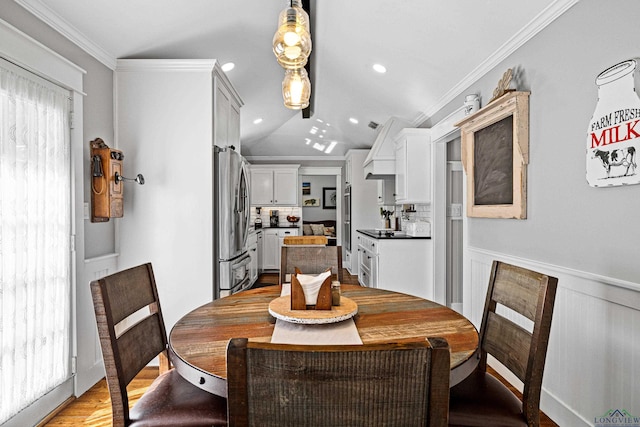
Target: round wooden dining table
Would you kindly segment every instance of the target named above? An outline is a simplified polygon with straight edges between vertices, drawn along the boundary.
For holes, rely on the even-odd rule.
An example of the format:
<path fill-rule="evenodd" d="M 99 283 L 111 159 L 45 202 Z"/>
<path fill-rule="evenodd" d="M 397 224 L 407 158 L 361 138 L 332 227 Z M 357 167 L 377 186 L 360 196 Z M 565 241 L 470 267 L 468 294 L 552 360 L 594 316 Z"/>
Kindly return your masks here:
<path fill-rule="evenodd" d="M 268 308 L 271 301 L 280 296 L 281 288 L 276 285 L 241 292 L 206 304 L 188 313 L 175 324 L 169 336 L 169 349 L 171 361 L 181 375 L 195 385 L 214 394 L 226 397 L 227 393 L 226 378 L 227 374 L 226 359 L 227 344 L 231 338 L 248 338 L 254 341 L 270 342 L 276 321 L 269 313 Z M 450 386 L 455 385 L 468 376 L 478 364 L 478 332 L 470 321 L 452 309 L 422 298 L 386 290 L 342 284 L 342 295 L 356 302 L 358 309 L 357 315 L 353 318 L 363 344 L 413 341 L 431 337 L 442 337 L 448 341 L 451 352 L 451 369 Z"/>

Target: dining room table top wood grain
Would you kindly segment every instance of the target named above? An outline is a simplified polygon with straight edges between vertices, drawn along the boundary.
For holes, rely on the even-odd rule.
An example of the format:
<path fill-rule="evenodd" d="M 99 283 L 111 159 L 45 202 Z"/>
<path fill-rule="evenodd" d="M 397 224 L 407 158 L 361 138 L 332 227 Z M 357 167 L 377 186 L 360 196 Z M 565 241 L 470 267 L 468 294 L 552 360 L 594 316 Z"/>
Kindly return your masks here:
<path fill-rule="evenodd" d="M 226 395 L 226 349 L 230 338 L 247 338 L 254 341 L 270 342 L 276 321 L 268 312 L 269 302 L 280 296 L 281 288 L 276 285 L 245 291 L 207 303 L 182 317 L 171 330 L 169 340 L 170 359 L 179 373 L 192 383 L 216 394 Z M 422 340 L 428 337 L 444 337 L 449 344 L 451 352 L 451 386 L 456 385 L 477 367 L 478 333 L 473 324 L 463 316 L 450 308 L 422 298 L 386 290 L 342 284 L 342 294 L 358 304 L 358 314 L 353 318 L 363 344 L 395 342 L 406 342 Z"/>

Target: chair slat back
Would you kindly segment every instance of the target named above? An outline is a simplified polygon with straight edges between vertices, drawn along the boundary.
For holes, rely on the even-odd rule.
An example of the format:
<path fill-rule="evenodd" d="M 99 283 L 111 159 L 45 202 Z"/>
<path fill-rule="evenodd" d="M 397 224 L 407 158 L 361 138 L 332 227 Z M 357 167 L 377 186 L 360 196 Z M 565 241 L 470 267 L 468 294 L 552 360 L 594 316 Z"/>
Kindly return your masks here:
<path fill-rule="evenodd" d="M 502 363 L 524 383 L 523 398 L 523 410 L 528 420 L 529 407 L 538 411 L 542 380 L 557 286 L 557 278 L 494 260 L 488 288 L 480 334 L 481 352 L 482 350 L 481 367 L 486 370 L 486 358 L 489 353 Z M 499 303 L 534 322 L 531 332 L 495 311 Z"/>
<path fill-rule="evenodd" d="M 533 321 L 537 313 L 541 287 L 546 285 L 549 276 L 544 275 L 540 273 L 504 263 L 500 263 L 495 275 L 493 290 L 493 300 L 498 303 L 502 304 Z"/>
<path fill-rule="evenodd" d="M 483 343 L 483 349 L 496 358 L 518 377 L 523 383 L 526 378 L 526 369 L 529 361 L 531 341 L 532 336 L 528 331 L 509 320 L 490 311 L 488 318 L 485 339 Z"/>
<path fill-rule="evenodd" d="M 342 260 L 342 250 L 341 246 L 283 246 L 281 252 L 280 284 L 287 282 L 286 275 L 294 273 L 296 267 L 304 274 L 318 274 L 324 272 L 330 267 L 333 276 L 337 278 L 341 282 L 343 281 Z"/>
<path fill-rule="evenodd" d="M 112 403 L 114 425 L 126 425 L 129 421 L 129 408 L 126 387 L 135 376 L 155 357 L 167 349 L 167 338 L 151 264 L 144 264 L 92 281 L 90 285 L 92 294 L 96 319 L 106 373 L 106 377 Z M 126 319 L 132 323 L 123 328 L 121 322 Z"/>
<path fill-rule="evenodd" d="M 161 332 L 160 319 L 157 313 L 154 313 L 139 322 L 120 335 L 117 340 L 117 348 L 120 355 L 120 362 L 122 366 L 122 378 L 124 383 L 129 384 L 134 377 L 154 358 L 166 348 Z"/>
<path fill-rule="evenodd" d="M 100 279 L 104 284 L 104 293 L 110 304 L 111 319 L 115 325 L 142 308 L 157 301 L 157 297 L 154 292 L 155 284 L 150 264 L 136 267 L 116 273 Z"/>
<path fill-rule="evenodd" d="M 232 339 L 229 345 L 227 358 L 229 426 L 272 426 L 295 425 L 334 426 L 362 426 L 367 425 L 404 426 L 448 425 L 449 368 L 450 360 L 448 344 L 443 339 L 432 339 L 432 347 L 428 341 L 416 343 L 346 346 L 303 346 L 250 342 L 245 339 Z"/>

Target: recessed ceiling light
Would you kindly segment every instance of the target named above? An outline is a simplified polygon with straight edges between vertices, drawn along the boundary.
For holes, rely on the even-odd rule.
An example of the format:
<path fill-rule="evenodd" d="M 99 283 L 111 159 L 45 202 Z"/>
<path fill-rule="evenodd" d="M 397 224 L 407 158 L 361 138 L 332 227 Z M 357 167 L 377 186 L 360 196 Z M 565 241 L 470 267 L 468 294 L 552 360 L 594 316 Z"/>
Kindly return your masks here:
<path fill-rule="evenodd" d="M 311 143 L 311 139 L 307 138 L 305 138 L 306 145 L 309 145 Z"/>
<path fill-rule="evenodd" d="M 254 120 L 253 123 L 253 124 L 257 124 L 255 125 L 262 123 L 263 121 L 263 119 L 262 118 L 258 118 Z"/>
<path fill-rule="evenodd" d="M 374 70 L 379 73 L 386 73 L 386 67 L 380 64 L 374 64 L 373 67 Z"/>
<path fill-rule="evenodd" d="M 231 70 L 234 69 L 235 65 L 233 62 L 229 62 L 227 63 L 226 63 L 221 66 L 222 70 L 226 72 Z"/>
<path fill-rule="evenodd" d="M 358 124 L 359 123 L 358 119 L 351 117 L 350 119 L 349 117 L 349 121 L 354 124 Z"/>

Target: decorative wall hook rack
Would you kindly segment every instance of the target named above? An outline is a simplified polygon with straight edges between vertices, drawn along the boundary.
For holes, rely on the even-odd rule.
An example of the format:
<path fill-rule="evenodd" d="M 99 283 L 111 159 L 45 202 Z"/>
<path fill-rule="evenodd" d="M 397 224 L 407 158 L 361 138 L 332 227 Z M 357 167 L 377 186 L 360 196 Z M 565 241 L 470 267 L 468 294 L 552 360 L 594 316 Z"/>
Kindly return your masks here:
<path fill-rule="evenodd" d="M 115 180 L 118 184 L 118 182 L 127 181 L 132 181 L 136 182 L 141 185 L 145 185 L 145 180 L 142 174 L 138 174 L 135 178 L 127 178 L 121 175 L 117 172 L 115 174 Z"/>

